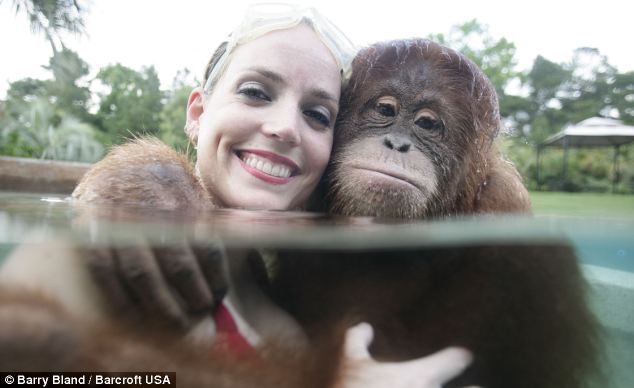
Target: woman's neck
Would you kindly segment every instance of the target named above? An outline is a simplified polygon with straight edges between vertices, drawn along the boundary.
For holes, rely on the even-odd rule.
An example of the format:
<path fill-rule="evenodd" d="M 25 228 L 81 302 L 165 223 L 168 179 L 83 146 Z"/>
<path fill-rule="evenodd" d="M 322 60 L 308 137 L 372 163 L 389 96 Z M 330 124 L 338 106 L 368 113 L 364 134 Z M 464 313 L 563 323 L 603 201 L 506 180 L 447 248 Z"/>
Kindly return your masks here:
<path fill-rule="evenodd" d="M 246 322 L 250 328 L 258 337 L 268 339 L 274 338 L 283 340 L 290 339 L 287 343 L 302 344 L 306 343 L 305 335 L 297 322 L 278 306 L 266 295 L 258 284 L 253 266 L 249 259 L 249 250 L 228 250 L 227 257 L 229 291 L 227 298 L 231 306 Z M 250 337 L 249 327 L 244 336 Z"/>

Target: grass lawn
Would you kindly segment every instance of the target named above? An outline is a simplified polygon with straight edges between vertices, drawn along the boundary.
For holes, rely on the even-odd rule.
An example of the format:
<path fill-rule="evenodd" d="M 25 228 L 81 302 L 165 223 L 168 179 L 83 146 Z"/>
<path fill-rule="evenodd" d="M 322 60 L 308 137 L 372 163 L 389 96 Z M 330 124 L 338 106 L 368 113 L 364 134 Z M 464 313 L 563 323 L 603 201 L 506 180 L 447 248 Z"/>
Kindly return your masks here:
<path fill-rule="evenodd" d="M 530 192 L 534 213 L 537 215 L 553 215 L 576 216 L 591 217 L 595 216 L 634 219 L 634 195 L 621 195 L 590 193 L 539 192 Z"/>

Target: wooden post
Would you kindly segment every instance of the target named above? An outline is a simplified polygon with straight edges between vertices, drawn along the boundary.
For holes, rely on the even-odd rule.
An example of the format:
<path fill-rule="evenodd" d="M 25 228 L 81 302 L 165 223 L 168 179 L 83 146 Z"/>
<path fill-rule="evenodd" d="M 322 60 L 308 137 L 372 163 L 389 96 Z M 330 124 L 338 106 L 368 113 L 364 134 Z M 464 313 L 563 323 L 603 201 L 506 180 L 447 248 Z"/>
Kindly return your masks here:
<path fill-rule="evenodd" d="M 614 195 L 615 191 L 615 187 L 618 182 L 619 178 L 618 158 L 620 149 L 620 145 L 616 145 L 614 148 L 613 163 L 613 175 L 614 173 L 612 184 L 612 192 Z"/>
<path fill-rule="evenodd" d="M 539 143 L 537 146 L 536 161 L 536 188 L 539 192 L 540 190 L 540 167 L 541 151 L 542 147 Z"/>
<path fill-rule="evenodd" d="M 567 178 L 568 156 L 569 146 L 569 140 L 567 136 L 564 136 L 563 143 L 563 149 L 564 151 L 563 158 L 562 175 L 561 188 L 564 192 Z"/>

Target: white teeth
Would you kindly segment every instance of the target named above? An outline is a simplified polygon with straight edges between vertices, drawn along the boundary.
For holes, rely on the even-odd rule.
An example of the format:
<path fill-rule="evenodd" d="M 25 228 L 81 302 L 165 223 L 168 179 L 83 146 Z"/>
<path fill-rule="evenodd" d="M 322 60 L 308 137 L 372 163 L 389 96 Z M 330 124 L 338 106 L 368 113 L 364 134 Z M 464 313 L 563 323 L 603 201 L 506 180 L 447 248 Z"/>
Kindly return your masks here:
<path fill-rule="evenodd" d="M 271 175 L 272 169 L 271 163 L 265 162 L 263 166 L 262 171 L 263 171 L 268 174 Z"/>
<path fill-rule="evenodd" d="M 285 165 L 279 164 L 273 164 L 269 161 L 260 159 L 254 155 L 250 155 L 243 159 L 244 163 L 248 165 L 269 175 L 278 177 L 287 178 L 291 176 L 291 169 Z"/>

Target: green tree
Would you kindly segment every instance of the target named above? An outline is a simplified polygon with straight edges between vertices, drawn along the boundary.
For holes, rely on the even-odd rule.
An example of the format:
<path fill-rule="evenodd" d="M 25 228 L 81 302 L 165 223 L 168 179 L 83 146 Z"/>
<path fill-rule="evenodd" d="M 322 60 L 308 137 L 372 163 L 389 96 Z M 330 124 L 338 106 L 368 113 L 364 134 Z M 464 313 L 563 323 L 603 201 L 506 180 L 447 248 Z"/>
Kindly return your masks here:
<path fill-rule="evenodd" d="M 16 107 L 21 110 L 13 117 L 2 116 L 0 136 L 0 153 L 16 156 L 75 161 L 94 162 L 103 156 L 104 148 L 99 139 L 99 134 L 91 125 L 81 121 L 70 114 L 58 111 L 54 105 L 50 103 L 48 99 L 43 97 L 36 97 L 32 102 Z"/>
<path fill-rule="evenodd" d="M 572 77 L 572 72 L 561 65 L 548 60 L 539 55 L 534 61 L 531 70 L 523 77 L 524 83 L 528 90 L 528 96 L 525 103 L 518 109 L 508 113 L 513 119 L 516 125 L 522 129 L 520 138 L 533 145 L 539 144 L 546 138 L 553 133 L 553 128 L 560 128 L 567 123 L 568 118 L 561 109 L 564 93 Z"/>
<path fill-rule="evenodd" d="M 566 113 L 569 123 L 575 123 L 587 118 L 595 116 L 611 117 L 616 112 L 612 111 L 613 106 L 610 93 L 616 74 L 616 69 L 608 63 L 607 58 L 600 53 L 598 49 L 585 47 L 575 49 L 571 62 L 565 65 L 572 76 L 569 82 L 563 86 L 562 109 Z"/>
<path fill-rule="evenodd" d="M 514 43 L 508 41 L 506 38 L 496 39 L 491 36 L 486 25 L 485 26 L 474 19 L 459 25 L 452 27 L 450 33 L 446 35 L 441 33 L 429 35 L 430 39 L 456 50 L 464 54 L 476 63 L 491 80 L 497 91 L 500 96 L 504 95 L 507 87 L 512 80 L 520 77 L 520 73 L 515 70 L 517 62 L 515 58 L 516 49 Z"/>
<path fill-rule="evenodd" d="M 177 149 L 183 150 L 187 150 L 189 142 L 185 134 L 183 129 L 186 117 L 186 108 L 189 95 L 194 87 L 200 82 L 192 78 L 191 72 L 187 69 L 183 69 L 177 73 L 172 83 L 171 89 L 166 93 L 167 98 L 159 117 L 160 121 L 159 128 L 159 137 L 167 144 Z"/>
<path fill-rule="evenodd" d="M 542 56 L 538 56 L 534 61 L 531 69 L 525 79 L 528 83 L 530 87 L 530 97 L 536 105 L 537 111 L 544 110 L 550 104 L 557 100 L 561 97 L 560 93 L 565 85 L 571 81 L 572 75 L 571 71 L 566 69 L 561 65 L 548 60 Z"/>
<path fill-rule="evenodd" d="M 613 107 L 617 110 L 619 118 L 627 124 L 634 125 L 634 70 L 626 73 L 616 74 L 614 77 L 614 81 L 611 85 L 610 94 L 610 99 Z"/>
<path fill-rule="evenodd" d="M 91 93 L 89 87 L 90 82 L 84 81 L 90 70 L 88 64 L 80 58 L 78 54 L 68 49 L 63 48 L 60 52 L 54 54 L 49 61 L 49 65 L 44 67 L 52 72 L 54 78 L 45 84 L 46 94 L 54 100 L 54 104 L 60 109 L 72 114 L 76 117 L 86 121 L 89 121 L 88 106 L 90 101 Z"/>
<path fill-rule="evenodd" d="M 32 78 L 26 78 L 18 81 L 11 82 L 7 91 L 6 101 L 4 103 L 4 119 L 15 118 L 21 111 L 21 106 L 34 100 L 39 97 L 43 97 L 47 96 L 46 81 Z"/>
<path fill-rule="evenodd" d="M 90 115 L 88 109 L 91 95 L 86 78 L 89 72 L 89 66 L 76 53 L 68 49 L 64 49 L 50 57 L 49 65 L 43 67 L 52 73 L 52 79 L 42 80 L 27 78 L 13 82 L 9 86 L 7 93 L 7 112 L 14 117 L 21 112 L 21 105 L 26 104 L 38 98 L 45 98 L 60 111 L 64 111 L 84 121 L 90 121 Z"/>
<path fill-rule="evenodd" d="M 119 143 L 132 136 L 139 134 L 156 134 L 159 128 L 159 115 L 161 111 L 163 94 L 160 89 L 160 83 L 156 72 L 153 66 L 144 68 L 139 72 L 119 64 L 108 66 L 100 70 L 96 78 L 100 81 L 105 92 L 98 92 L 100 103 L 96 118 L 98 124 L 106 133 L 110 143 Z"/>
<path fill-rule="evenodd" d="M 83 4 L 75 0 L 11 0 L 12 6 L 16 13 L 25 13 L 29 21 L 32 33 L 43 33 L 49 43 L 54 54 L 58 52 L 60 47 L 64 48 L 63 41 L 60 33 L 67 32 L 78 34 L 85 34 L 85 29 L 84 16 L 88 9 L 87 5 Z M 1 5 L 4 0 L 0 0 Z"/>
<path fill-rule="evenodd" d="M 90 124 L 91 116 L 87 109 L 90 99 L 89 82 L 85 80 L 89 70 L 88 65 L 74 52 L 65 48 L 53 54 L 48 66 L 43 66 L 52 73 L 52 78 L 44 80 L 28 78 L 11 83 L 7 92 L 7 98 L 3 105 L 0 120 L 0 137 L 2 141 L 0 152 L 8 155 L 71 160 L 92 161 L 103 152 L 103 147 L 98 143 L 99 135 Z"/>

